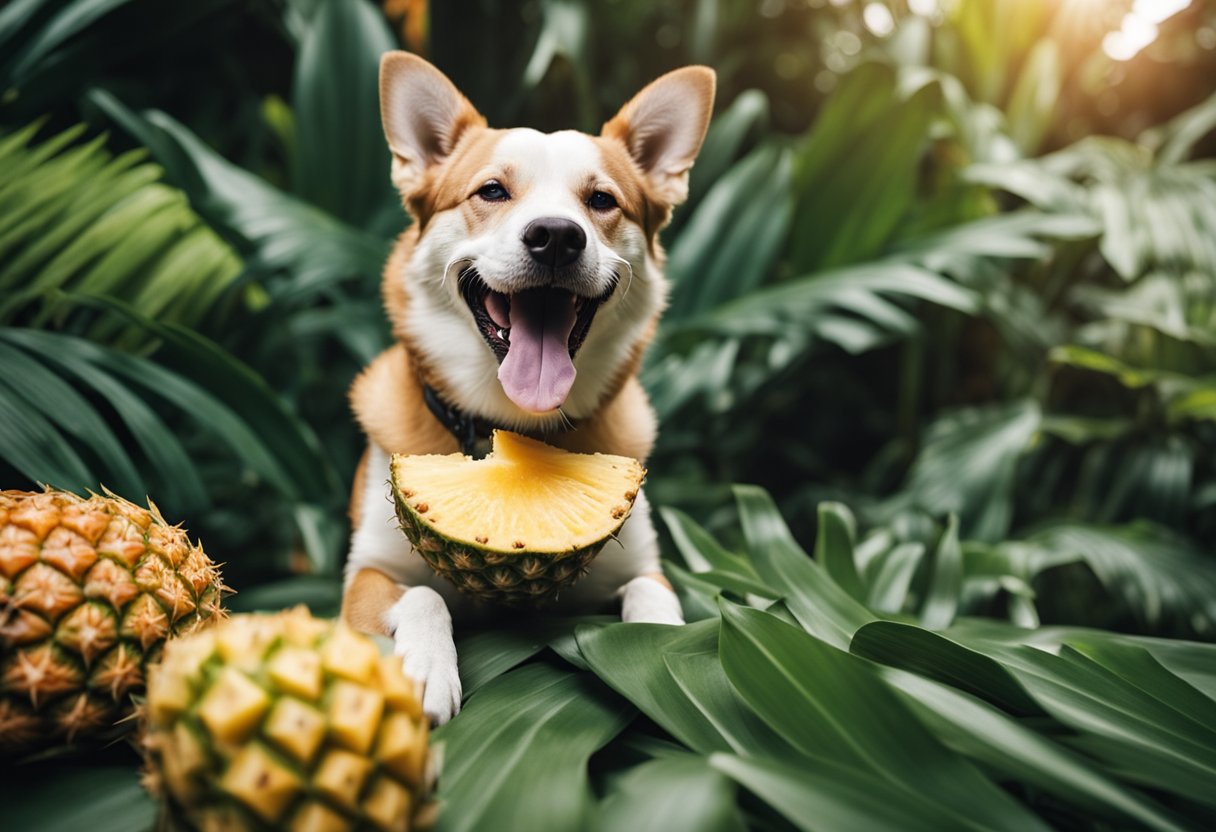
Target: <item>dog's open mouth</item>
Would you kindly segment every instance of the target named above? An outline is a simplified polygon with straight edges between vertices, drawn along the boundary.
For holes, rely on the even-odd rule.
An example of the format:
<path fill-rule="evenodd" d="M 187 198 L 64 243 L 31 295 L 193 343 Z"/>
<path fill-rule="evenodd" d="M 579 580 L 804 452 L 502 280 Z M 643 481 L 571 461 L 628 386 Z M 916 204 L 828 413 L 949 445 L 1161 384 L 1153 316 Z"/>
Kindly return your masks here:
<path fill-rule="evenodd" d="M 522 409 L 535 413 L 549 412 L 561 406 L 567 398 L 576 374 L 573 359 L 586 337 L 599 306 L 610 296 L 612 289 L 597 298 L 587 298 L 559 288 L 535 288 L 509 294 L 499 293 L 489 288 L 473 269 L 467 269 L 460 276 L 461 292 L 472 313 L 480 333 L 500 363 L 498 377 L 507 396 Z"/>

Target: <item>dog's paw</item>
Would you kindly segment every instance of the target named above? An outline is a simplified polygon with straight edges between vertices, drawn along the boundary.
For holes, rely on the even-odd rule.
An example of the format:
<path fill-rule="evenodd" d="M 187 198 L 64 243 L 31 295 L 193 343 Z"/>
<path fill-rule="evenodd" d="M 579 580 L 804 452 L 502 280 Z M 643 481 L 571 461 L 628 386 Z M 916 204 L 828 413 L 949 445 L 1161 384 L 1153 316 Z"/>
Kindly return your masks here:
<path fill-rule="evenodd" d="M 651 623 L 679 625 L 685 624 L 679 600 L 674 592 L 650 577 L 640 576 L 626 583 L 619 592 L 622 598 L 622 622 Z"/>
<path fill-rule="evenodd" d="M 460 709 L 462 692 L 453 637 L 451 616 L 441 596 L 430 587 L 418 586 L 407 590 L 388 613 L 389 625 L 393 632 L 395 652 L 402 657 L 404 674 L 415 680 L 422 689 L 422 708 L 434 725 L 440 725 L 450 720 Z"/>

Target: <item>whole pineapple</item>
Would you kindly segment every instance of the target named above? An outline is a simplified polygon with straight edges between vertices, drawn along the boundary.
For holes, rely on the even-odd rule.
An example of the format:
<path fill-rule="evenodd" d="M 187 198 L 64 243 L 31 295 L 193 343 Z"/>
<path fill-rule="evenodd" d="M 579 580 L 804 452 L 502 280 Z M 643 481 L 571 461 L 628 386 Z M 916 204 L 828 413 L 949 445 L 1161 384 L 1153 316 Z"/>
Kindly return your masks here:
<path fill-rule="evenodd" d="M 0 491 L 0 759 L 115 736 L 131 724 L 123 722 L 133 709 L 131 694 L 143 692 L 146 666 L 157 657 L 166 638 L 192 631 L 219 614 L 223 588 L 217 568 L 180 528 L 166 524 L 155 508 L 145 509 L 115 496 L 79 497 L 68 492 Z"/>
<path fill-rule="evenodd" d="M 170 818 L 180 826 L 202 830 L 378 830 L 398 832 L 422 826 L 430 807 L 425 805 L 428 729 L 413 683 L 402 673 L 400 658 L 381 655 L 374 642 L 339 622 L 319 620 L 302 608 L 273 615 L 244 614 L 167 645 L 163 661 L 150 672 L 145 715 L 151 789 L 166 798 Z"/>
<path fill-rule="evenodd" d="M 628 518 L 647 472 L 638 461 L 620 455 L 571 453 L 520 435 L 500 430 L 492 435 L 493 451 L 483 460 L 458 455 L 393 455 L 390 476 L 400 526 L 418 554 L 438 573 L 462 591 L 483 600 L 510 606 L 535 606 L 553 599 L 585 573 L 591 561 Z"/>

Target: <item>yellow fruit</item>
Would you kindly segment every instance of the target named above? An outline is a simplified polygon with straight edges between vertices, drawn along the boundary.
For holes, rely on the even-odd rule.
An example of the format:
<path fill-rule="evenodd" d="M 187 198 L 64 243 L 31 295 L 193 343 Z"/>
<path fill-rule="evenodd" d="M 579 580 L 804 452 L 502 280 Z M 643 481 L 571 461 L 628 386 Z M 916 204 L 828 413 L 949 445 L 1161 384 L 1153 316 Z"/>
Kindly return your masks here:
<path fill-rule="evenodd" d="M 145 739 L 153 788 L 163 796 L 173 821 L 186 828 L 237 830 L 283 829 L 323 832 L 330 830 L 406 830 L 417 827 L 417 814 L 426 807 L 428 728 L 412 683 L 402 674 L 400 659 L 381 657 L 373 641 L 337 622 L 318 621 L 301 608 L 276 615 L 239 615 L 200 635 L 175 640 L 166 646 L 163 661 L 150 670 Z"/>
<path fill-rule="evenodd" d="M 147 510 L 115 496 L 93 496 L 87 499 L 56 490 L 39 493 L 0 490 L 0 760 L 55 746 L 84 744 L 108 739 L 131 728 L 132 694 L 143 694 L 146 666 L 159 655 L 165 639 L 193 631 L 220 613 L 222 583 L 217 568 L 180 528 L 168 525 L 153 506 Z M 162 702 L 171 709 L 174 696 L 188 696 L 188 691 L 165 692 Z"/>
<path fill-rule="evenodd" d="M 494 431 L 492 454 L 480 461 L 459 454 L 392 457 L 391 477 L 398 517 L 415 550 L 438 572 L 461 590 L 486 600 L 515 605 L 532 605 L 550 600 L 584 574 L 591 560 L 626 521 L 645 476 L 645 469 L 634 459 L 603 454 L 579 454 L 557 449 L 538 441 L 503 431 Z"/>

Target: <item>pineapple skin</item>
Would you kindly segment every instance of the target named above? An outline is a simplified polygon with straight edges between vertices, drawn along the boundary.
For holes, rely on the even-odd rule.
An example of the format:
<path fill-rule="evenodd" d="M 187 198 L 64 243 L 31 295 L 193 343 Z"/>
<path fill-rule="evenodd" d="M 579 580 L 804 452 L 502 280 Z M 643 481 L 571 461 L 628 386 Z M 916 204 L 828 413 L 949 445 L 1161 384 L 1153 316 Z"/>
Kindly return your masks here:
<path fill-rule="evenodd" d="M 415 688 L 394 656 L 381 657 L 375 643 L 338 622 L 316 619 L 301 607 L 283 613 L 238 615 L 213 628 L 168 644 L 162 662 L 151 669 L 146 706 L 142 713 L 147 766 L 145 785 L 165 802 L 165 825 L 175 830 L 336 830 L 395 832 L 425 828 L 433 819 L 434 805 L 429 802 L 428 725 Z"/>
<path fill-rule="evenodd" d="M 18 759 L 34 753 L 104 742 L 132 729 L 133 695 L 143 693 L 147 668 L 158 657 L 166 639 L 194 631 L 222 616 L 221 597 L 225 590 L 217 567 L 181 528 L 167 524 L 152 503 L 147 509 L 110 494 L 84 498 L 62 491 L 29 492 L 0 490 L 0 759 Z"/>
<path fill-rule="evenodd" d="M 591 562 L 612 536 L 607 536 L 584 547 L 558 553 L 524 551 L 507 553 L 448 538 L 437 532 L 409 502 L 400 489 L 394 488 L 394 501 L 401 528 L 415 550 L 435 572 L 452 583 L 462 592 L 482 601 L 517 608 L 535 608 L 555 600 L 563 589 L 570 587 L 589 570 Z"/>

